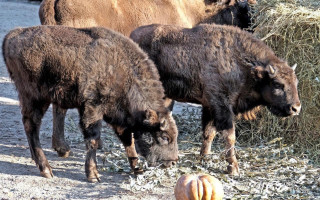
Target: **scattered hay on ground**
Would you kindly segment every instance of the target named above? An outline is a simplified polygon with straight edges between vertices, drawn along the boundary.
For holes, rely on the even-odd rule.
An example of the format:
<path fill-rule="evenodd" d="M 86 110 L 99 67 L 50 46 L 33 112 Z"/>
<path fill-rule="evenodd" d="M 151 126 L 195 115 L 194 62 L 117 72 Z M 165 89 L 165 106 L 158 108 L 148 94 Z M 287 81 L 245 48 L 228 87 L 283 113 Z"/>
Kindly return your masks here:
<path fill-rule="evenodd" d="M 287 146 L 279 137 L 267 143 L 249 147 L 245 144 L 236 143 L 237 154 L 240 168 L 241 177 L 233 177 L 226 174 L 227 163 L 224 156 L 224 142 L 219 139 L 219 134 L 212 147 L 213 151 L 212 154 L 202 159 L 199 154 L 201 143 L 201 108 L 188 107 L 188 109 L 182 110 L 181 114 L 174 114 L 179 130 L 179 160 L 175 168 L 164 169 L 160 166 L 154 167 L 148 167 L 143 158 L 140 162 L 140 166 L 144 168 L 145 172 L 143 174 L 136 176 L 132 174 L 123 148 L 117 141 L 113 134 L 107 135 L 105 146 L 106 151 L 102 159 L 101 171 L 120 173 L 129 173 L 130 178 L 122 183 L 122 187 L 137 194 L 144 193 L 157 193 L 164 188 L 172 189 L 172 192 L 178 178 L 184 174 L 192 174 L 203 173 L 213 175 L 223 183 L 225 196 L 226 199 L 315 199 L 320 197 L 320 168 L 311 164 L 307 158 L 300 157 L 295 154 L 292 145 Z"/>

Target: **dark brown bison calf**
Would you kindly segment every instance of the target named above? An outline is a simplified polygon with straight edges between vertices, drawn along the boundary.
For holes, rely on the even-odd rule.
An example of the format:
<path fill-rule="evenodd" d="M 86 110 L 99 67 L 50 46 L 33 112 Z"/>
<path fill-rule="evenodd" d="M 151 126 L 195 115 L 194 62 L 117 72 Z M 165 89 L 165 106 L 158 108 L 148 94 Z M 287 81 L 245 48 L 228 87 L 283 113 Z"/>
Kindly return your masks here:
<path fill-rule="evenodd" d="M 149 55 L 154 60 L 159 72 L 167 97 L 178 101 L 202 104 L 203 142 L 200 155 L 207 155 L 210 151 L 212 141 L 217 131 L 221 131 L 226 143 L 226 156 L 229 164 L 228 172 L 235 175 L 240 173 L 234 149 L 235 141 L 235 132 L 234 119 L 236 115 L 250 111 L 263 104 L 275 115 L 282 116 L 298 115 L 301 108 L 297 88 L 298 81 L 294 72 L 294 67 L 289 67 L 287 63 L 277 58 L 271 49 L 261 41 L 257 39 L 249 33 L 234 27 L 217 25 L 201 25 L 190 29 L 166 25 L 152 25 L 140 27 L 131 33 L 131 38 L 139 44 Z"/>
<path fill-rule="evenodd" d="M 84 137 L 87 149 L 87 154 L 85 164 L 85 169 L 88 180 L 92 182 L 99 180 L 96 164 L 96 152 L 102 119 L 111 124 L 117 134 L 124 145 L 132 168 L 134 169 L 137 159 L 137 153 L 135 148 L 153 164 L 162 160 L 167 167 L 177 160 L 178 156 L 177 141 L 177 128 L 169 112 L 164 105 L 164 91 L 160 81 L 158 72 L 152 61 L 148 59 L 147 55 L 131 40 L 115 32 L 102 28 L 78 29 L 59 26 L 40 26 L 42 27 L 20 28 L 16 29 L 7 34 L 3 43 L 3 54 L 8 71 L 16 86 L 19 96 L 23 123 L 28 140 L 32 157 L 39 168 L 42 176 L 49 178 L 53 176 L 51 168 L 40 145 L 39 136 L 39 131 L 42 118 L 51 102 L 64 109 L 77 108 L 80 115 L 80 124 Z"/>

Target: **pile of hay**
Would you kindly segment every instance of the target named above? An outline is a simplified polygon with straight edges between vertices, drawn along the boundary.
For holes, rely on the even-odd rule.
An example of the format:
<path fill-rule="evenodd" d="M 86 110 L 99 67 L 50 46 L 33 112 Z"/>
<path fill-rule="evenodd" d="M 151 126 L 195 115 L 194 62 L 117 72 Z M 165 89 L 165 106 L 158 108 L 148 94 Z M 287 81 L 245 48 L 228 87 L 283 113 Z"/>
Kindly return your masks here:
<path fill-rule="evenodd" d="M 253 122 L 240 121 L 238 124 L 239 129 L 240 141 L 245 142 L 250 141 L 256 143 L 262 140 L 272 140 L 276 138 L 282 138 L 280 142 L 283 144 L 294 144 L 296 151 L 302 154 L 306 154 L 313 160 L 318 163 L 320 162 L 320 2 L 316 0 L 305 1 L 301 0 L 259 0 L 253 11 L 255 22 L 254 26 L 255 34 L 260 38 L 274 50 L 278 56 L 288 61 L 289 65 L 298 64 L 296 72 L 299 82 L 299 93 L 302 104 L 302 111 L 299 116 L 286 119 L 280 119 L 272 115 L 267 111 L 263 110 L 259 119 Z"/>

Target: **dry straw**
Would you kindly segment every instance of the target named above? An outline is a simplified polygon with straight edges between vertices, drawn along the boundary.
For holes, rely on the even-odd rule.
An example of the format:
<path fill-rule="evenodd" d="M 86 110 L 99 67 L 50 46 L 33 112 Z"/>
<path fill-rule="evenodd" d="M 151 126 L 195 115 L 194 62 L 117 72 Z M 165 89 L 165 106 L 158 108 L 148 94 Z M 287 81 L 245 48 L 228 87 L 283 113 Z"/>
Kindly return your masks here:
<path fill-rule="evenodd" d="M 297 152 L 306 155 L 318 164 L 320 161 L 320 2 L 317 0 L 306 1 L 292 0 L 260 0 L 253 10 L 253 14 L 255 19 L 255 34 L 260 38 L 274 50 L 278 56 L 288 61 L 289 65 L 298 64 L 296 72 L 299 80 L 299 89 L 300 99 L 302 103 L 302 113 L 297 117 L 285 119 L 280 119 L 270 114 L 270 112 L 263 110 L 260 117 L 252 123 L 241 121 L 238 124 L 240 136 L 240 142 L 246 142 L 250 141 L 256 143 L 262 140 L 271 140 L 275 138 L 282 138 L 281 144 L 293 144 Z"/>

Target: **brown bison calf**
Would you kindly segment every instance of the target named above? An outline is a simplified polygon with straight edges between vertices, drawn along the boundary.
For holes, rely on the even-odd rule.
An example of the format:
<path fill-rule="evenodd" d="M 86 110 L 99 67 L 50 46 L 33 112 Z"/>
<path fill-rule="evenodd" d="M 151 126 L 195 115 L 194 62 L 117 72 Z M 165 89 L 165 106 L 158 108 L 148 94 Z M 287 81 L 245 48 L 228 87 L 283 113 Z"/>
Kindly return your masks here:
<path fill-rule="evenodd" d="M 274 114 L 280 116 L 298 115 L 301 107 L 298 95 L 297 86 L 298 81 L 294 72 L 294 67 L 289 67 L 287 63 L 277 58 L 271 49 L 261 41 L 255 38 L 249 33 L 234 27 L 217 25 L 201 25 L 190 29 L 167 25 L 152 25 L 140 27 L 131 33 L 131 38 L 139 44 L 149 55 L 154 60 L 159 72 L 167 97 L 182 102 L 189 102 L 202 104 L 203 142 L 200 155 L 207 155 L 210 151 L 212 141 L 217 131 L 221 131 L 226 142 L 227 161 L 229 161 L 228 172 L 235 175 L 240 173 L 234 149 L 235 141 L 235 135 L 234 116 L 252 110 L 260 105 L 264 105 Z"/>
<path fill-rule="evenodd" d="M 137 156 L 135 145 L 143 156 L 153 164 L 162 161 L 168 166 L 177 160 L 178 156 L 177 141 L 177 128 L 169 112 L 164 105 L 164 91 L 156 68 L 153 63 L 137 45 L 129 39 L 119 34 L 104 28 L 78 29 L 59 26 L 39 26 L 41 27 L 21 28 L 15 29 L 6 35 L 3 44 L 3 54 L 8 71 L 16 86 L 19 96 L 23 123 L 28 140 L 32 157 L 39 168 L 42 176 L 50 178 L 53 176 L 51 168 L 40 145 L 39 132 L 41 120 L 49 105 L 53 103 L 64 109 L 77 108 L 80 115 L 80 124 L 86 144 L 87 150 L 85 169 L 88 180 L 93 182 L 99 180 L 96 165 L 96 152 L 102 119 L 111 124 L 117 134 L 124 145 L 132 168 L 135 168 Z M 131 137 L 133 132 L 135 141 Z"/>

